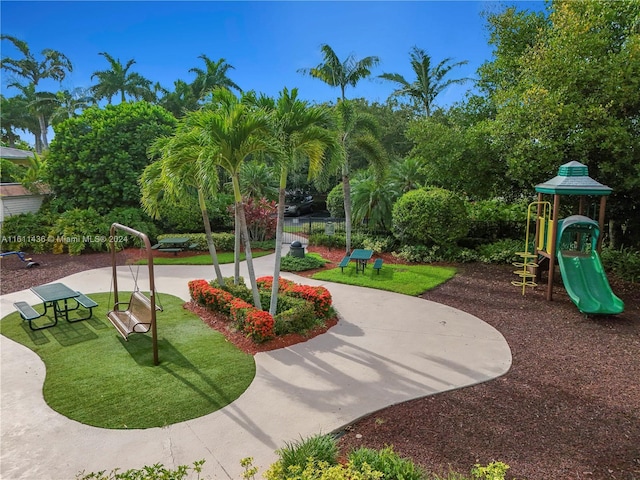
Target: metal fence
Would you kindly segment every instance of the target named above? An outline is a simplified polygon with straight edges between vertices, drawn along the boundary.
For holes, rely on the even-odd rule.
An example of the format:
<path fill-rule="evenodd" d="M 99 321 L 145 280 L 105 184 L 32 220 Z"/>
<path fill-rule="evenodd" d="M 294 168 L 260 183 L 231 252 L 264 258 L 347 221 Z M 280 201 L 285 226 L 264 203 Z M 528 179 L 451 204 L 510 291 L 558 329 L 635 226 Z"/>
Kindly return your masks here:
<path fill-rule="evenodd" d="M 283 238 L 283 243 L 288 244 L 294 241 L 300 241 L 308 245 L 308 238 L 314 234 L 325 234 L 332 235 L 345 233 L 345 220 L 340 218 L 320 217 L 304 217 L 296 218 L 286 217 Z M 526 222 L 510 221 L 493 221 L 489 222 L 479 221 L 471 221 L 467 237 L 474 240 L 478 243 L 489 243 L 499 240 L 509 238 L 516 239 L 525 238 Z M 386 231 L 373 231 L 362 225 L 353 225 L 353 234 L 364 233 L 369 235 L 390 236 L 392 232 Z"/>

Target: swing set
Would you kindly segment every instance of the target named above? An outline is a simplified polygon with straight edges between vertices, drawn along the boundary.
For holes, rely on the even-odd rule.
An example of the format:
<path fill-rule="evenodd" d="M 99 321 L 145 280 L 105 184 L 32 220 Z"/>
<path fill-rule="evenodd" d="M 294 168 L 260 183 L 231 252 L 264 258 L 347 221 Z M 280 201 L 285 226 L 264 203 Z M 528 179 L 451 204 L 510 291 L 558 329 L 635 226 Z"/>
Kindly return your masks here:
<path fill-rule="evenodd" d="M 126 342 L 130 334 L 151 332 L 154 365 L 159 365 L 157 339 L 156 311 L 162 311 L 162 306 L 156 303 L 156 292 L 154 279 L 153 258 L 153 252 L 147 235 L 124 225 L 113 223 L 110 229 L 110 245 L 112 265 L 112 284 L 114 296 L 114 304 L 112 309 L 107 313 L 107 317 Z M 138 275 L 134 274 L 134 289 L 128 302 L 120 302 L 117 280 L 116 255 L 115 241 L 116 233 L 120 230 L 136 236 L 142 241 L 146 250 L 149 273 L 150 292 L 148 297 L 139 290 L 137 279 Z"/>

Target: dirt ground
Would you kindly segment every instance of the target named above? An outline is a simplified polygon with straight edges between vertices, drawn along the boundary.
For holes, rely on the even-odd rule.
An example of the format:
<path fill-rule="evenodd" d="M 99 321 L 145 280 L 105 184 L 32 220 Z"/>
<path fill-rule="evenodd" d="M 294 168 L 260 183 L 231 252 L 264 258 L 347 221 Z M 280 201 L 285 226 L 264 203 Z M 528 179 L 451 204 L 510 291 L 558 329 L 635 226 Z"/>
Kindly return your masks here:
<path fill-rule="evenodd" d="M 393 445 L 396 451 L 434 472 L 445 472 L 450 468 L 466 473 L 476 463 L 485 464 L 497 459 L 510 465 L 509 478 L 536 480 L 560 479 L 621 480 L 640 480 L 640 286 L 610 278 L 613 290 L 625 301 L 625 313 L 614 317 L 585 317 L 570 301 L 559 278 L 555 281 L 553 302 L 546 302 L 542 286 L 529 291 L 523 296 L 520 289 L 511 285 L 513 266 L 458 265 L 459 272 L 452 280 L 421 296 L 425 299 L 449 305 L 474 315 L 492 325 L 503 334 L 512 350 L 513 364 L 509 372 L 498 379 L 479 385 L 399 404 L 374 413 L 346 427 L 339 441 L 342 453 L 361 446 L 376 448 Z M 32 255 L 42 265 L 28 270 L 17 259 L 3 258 L 0 271 L 0 287 L 3 294 L 45 283 L 82 270 L 110 265 L 109 254 L 90 254 L 77 257 L 62 255 Z M 344 252 L 322 250 L 324 257 L 339 261 Z M 124 263 L 128 259 L 123 253 L 117 261 Z"/>

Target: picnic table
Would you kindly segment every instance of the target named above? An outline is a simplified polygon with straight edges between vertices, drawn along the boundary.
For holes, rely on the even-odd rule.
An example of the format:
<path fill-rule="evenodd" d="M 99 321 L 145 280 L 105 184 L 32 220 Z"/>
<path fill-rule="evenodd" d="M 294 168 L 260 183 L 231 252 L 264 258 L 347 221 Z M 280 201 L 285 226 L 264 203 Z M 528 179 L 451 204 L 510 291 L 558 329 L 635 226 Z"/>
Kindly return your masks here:
<path fill-rule="evenodd" d="M 189 244 L 190 240 L 188 237 L 170 237 L 159 240 L 157 244 L 152 247 L 154 249 L 165 252 L 173 252 L 176 256 L 177 253 L 185 250 L 189 248 Z"/>
<path fill-rule="evenodd" d="M 80 292 L 74 290 L 62 283 L 54 283 L 31 287 L 31 291 L 42 300 L 44 310 L 43 314 L 38 312 L 26 302 L 16 302 L 14 305 L 21 315 L 23 319 L 28 321 L 31 329 L 36 330 L 52 327 L 57 325 L 59 319 L 63 318 L 71 323 L 91 318 L 94 309 L 98 304 L 94 301 Z M 33 320 L 46 316 L 50 308 L 53 309 L 54 321 L 39 327 L 35 327 L 32 323 Z M 88 315 L 71 320 L 68 313 L 79 309 L 82 307 L 88 310 Z M 73 303 L 69 302 L 73 299 Z"/>
<path fill-rule="evenodd" d="M 350 260 L 356 262 L 356 274 L 360 269 L 364 273 L 367 263 L 371 259 L 373 255 L 373 250 L 365 249 L 354 249 L 350 256 Z"/>

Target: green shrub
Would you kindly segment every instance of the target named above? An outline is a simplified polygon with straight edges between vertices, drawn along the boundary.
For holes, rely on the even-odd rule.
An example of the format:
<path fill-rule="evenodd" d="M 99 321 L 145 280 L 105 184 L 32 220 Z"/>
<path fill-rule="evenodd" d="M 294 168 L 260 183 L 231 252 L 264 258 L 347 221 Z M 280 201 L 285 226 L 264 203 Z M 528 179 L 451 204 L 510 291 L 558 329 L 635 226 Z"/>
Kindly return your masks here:
<path fill-rule="evenodd" d="M 342 182 L 333 188 L 328 194 L 326 203 L 327 209 L 330 213 L 333 218 L 345 218 L 344 203 L 344 196 Z"/>
<path fill-rule="evenodd" d="M 425 474 L 423 470 L 417 466 L 410 460 L 402 458 L 390 446 L 379 450 L 375 450 L 367 448 L 361 448 L 354 451 L 349 454 L 348 458 L 358 470 L 362 470 L 365 464 L 374 470 L 382 473 L 384 479 L 411 480 L 421 480 Z"/>
<path fill-rule="evenodd" d="M 193 462 L 193 466 L 183 465 L 178 466 L 175 470 L 165 468 L 163 464 L 155 464 L 151 466 L 146 466 L 141 469 L 130 469 L 125 471 L 121 471 L 117 468 L 110 472 L 102 471 L 85 474 L 84 471 L 76 476 L 76 480 L 183 480 L 188 478 L 190 472 L 196 475 L 193 478 L 199 479 L 202 471 L 202 466 L 206 460 L 201 460 Z"/>
<path fill-rule="evenodd" d="M 289 468 L 295 466 L 303 468 L 307 465 L 309 461 L 318 462 L 325 462 L 329 465 L 336 465 L 338 462 L 338 451 L 337 444 L 333 436 L 318 434 L 310 437 L 289 443 L 285 443 L 284 447 L 276 451 L 279 457 L 284 472 L 287 472 Z"/>
<path fill-rule="evenodd" d="M 109 226 L 113 223 L 118 223 L 124 225 L 140 232 L 144 233 L 152 240 L 157 238 L 158 230 L 152 219 L 139 208 L 135 207 L 118 207 L 111 211 L 106 217 L 107 223 Z M 123 246 L 141 245 L 141 241 L 136 236 L 127 236 L 127 241 Z"/>
<path fill-rule="evenodd" d="M 413 263 L 457 262 L 464 263 L 477 261 L 477 254 L 472 250 L 455 246 L 447 247 L 443 247 L 436 245 L 431 246 L 417 245 L 405 245 L 396 252 L 393 253 L 394 256 L 406 262 Z"/>
<path fill-rule="evenodd" d="M 253 304 L 253 295 L 251 290 L 246 285 L 243 277 L 239 277 L 239 280 L 237 286 L 234 282 L 234 277 L 224 277 L 225 285 L 221 288 L 234 296 L 243 300 L 248 303 Z M 220 288 L 214 280 L 210 284 L 216 288 Z"/>
<path fill-rule="evenodd" d="M 297 272 L 315 269 L 323 267 L 326 262 L 319 255 L 310 253 L 306 254 L 304 258 L 295 257 L 289 254 L 281 258 L 281 271 L 292 272 Z"/>
<path fill-rule="evenodd" d="M 609 248 L 602 248 L 601 257 L 604 268 L 612 272 L 619 277 L 630 282 L 640 282 L 640 252 L 627 248 L 618 250 Z"/>
<path fill-rule="evenodd" d="M 363 248 L 372 250 L 378 253 L 392 252 L 395 248 L 397 246 L 397 242 L 395 238 L 391 236 L 365 236 L 362 241 L 362 246 Z"/>
<path fill-rule="evenodd" d="M 227 252 L 234 251 L 234 245 L 235 235 L 232 233 L 213 233 L 212 236 L 214 243 L 217 252 Z M 179 234 L 180 237 L 188 237 L 191 244 L 196 245 L 193 249 L 201 251 L 208 251 L 208 246 L 205 233 L 187 233 L 185 234 Z M 158 240 L 165 238 L 176 237 L 177 232 L 172 233 L 157 235 Z"/>
<path fill-rule="evenodd" d="M 23 214 L 10 216 L 5 218 L 2 224 L 2 231 L 0 239 L 0 247 L 2 251 L 27 251 L 35 253 L 41 253 L 50 252 L 53 248 L 54 242 L 54 238 L 50 236 L 50 232 L 53 225 L 50 218 L 40 214 L 27 213 Z"/>
<path fill-rule="evenodd" d="M 486 222 L 509 221 L 526 222 L 528 206 L 531 202 L 531 199 L 525 198 L 512 202 L 508 202 L 504 199 L 500 198 L 485 200 L 470 202 L 468 206 L 470 219 L 474 221 Z"/>
<path fill-rule="evenodd" d="M 330 248 L 344 249 L 346 244 L 346 238 L 344 234 L 337 233 L 333 235 L 327 235 L 323 233 L 314 233 L 309 238 L 309 245 L 319 246 L 323 246 L 332 249 Z"/>
<path fill-rule="evenodd" d="M 322 324 L 324 322 L 317 317 L 312 303 L 303 299 L 291 297 L 286 295 L 278 295 L 278 312 L 275 316 L 275 335 L 282 335 L 292 333 L 303 334 L 315 327 Z"/>
<path fill-rule="evenodd" d="M 393 222 L 392 230 L 395 237 L 405 244 L 426 244 L 447 245 L 454 244 L 468 233 L 469 221 L 467 210 L 464 200 L 455 193 L 441 188 L 424 188 L 407 192 L 395 203 L 392 214 Z"/>
<path fill-rule="evenodd" d="M 484 263 L 503 264 L 507 264 L 523 260 L 516 253 L 524 250 L 524 242 L 521 240 L 513 240 L 505 239 L 486 245 L 482 245 L 477 248 L 478 260 Z"/>
<path fill-rule="evenodd" d="M 53 253 L 62 253 L 66 249 L 70 255 L 78 255 L 88 247 L 94 251 L 107 251 L 108 245 L 109 225 L 104 217 L 92 208 L 83 210 L 77 208 L 68 211 L 59 216 L 49 233 L 50 236 L 54 238 Z"/>

